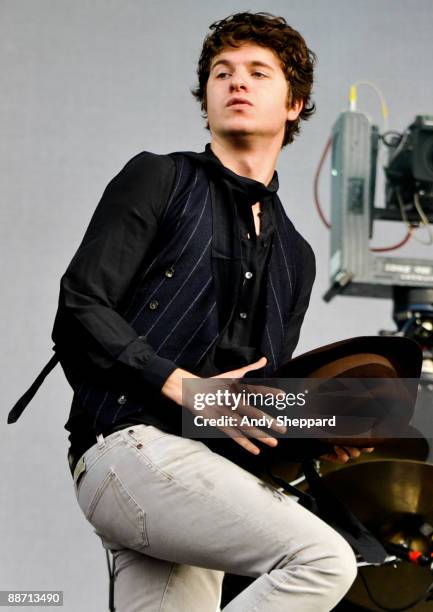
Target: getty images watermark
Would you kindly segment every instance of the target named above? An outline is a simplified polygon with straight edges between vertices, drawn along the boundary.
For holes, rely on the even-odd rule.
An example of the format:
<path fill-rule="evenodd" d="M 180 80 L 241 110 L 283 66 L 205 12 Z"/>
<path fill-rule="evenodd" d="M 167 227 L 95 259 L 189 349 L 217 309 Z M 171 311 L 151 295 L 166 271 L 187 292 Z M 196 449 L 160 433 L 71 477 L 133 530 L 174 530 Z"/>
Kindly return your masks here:
<path fill-rule="evenodd" d="M 193 407 L 196 412 L 204 411 L 210 408 L 221 408 L 225 407 L 236 414 L 222 414 L 218 417 L 201 414 L 194 415 L 194 425 L 198 427 L 213 426 L 229 426 L 266 427 L 270 428 L 274 425 L 304 428 L 321 427 L 325 426 L 336 427 L 336 416 L 317 418 L 295 418 L 280 414 L 274 417 L 264 413 L 260 415 L 242 414 L 242 410 L 247 406 L 258 407 L 282 411 L 290 407 L 301 407 L 306 405 L 306 398 L 308 391 L 296 393 L 272 392 L 265 393 L 248 391 L 244 388 L 239 392 L 229 391 L 229 389 L 218 389 L 214 392 L 200 392 L 193 394 Z"/>
<path fill-rule="evenodd" d="M 410 428 L 418 385 L 418 381 L 413 379 L 346 379 L 338 378 L 329 380 L 315 379 L 261 379 L 189 378 L 183 380 L 182 434 L 192 438 L 225 437 L 228 432 L 251 433 L 255 437 L 266 436 L 290 437 L 327 438 L 340 436 L 357 438 L 418 437 L 421 433 Z"/>

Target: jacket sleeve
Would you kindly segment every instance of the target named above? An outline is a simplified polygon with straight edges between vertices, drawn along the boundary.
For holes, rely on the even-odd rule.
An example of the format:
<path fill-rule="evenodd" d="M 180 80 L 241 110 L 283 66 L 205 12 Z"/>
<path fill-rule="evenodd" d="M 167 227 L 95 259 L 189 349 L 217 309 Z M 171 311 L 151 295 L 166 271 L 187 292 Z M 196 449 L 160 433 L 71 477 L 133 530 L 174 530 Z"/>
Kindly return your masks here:
<path fill-rule="evenodd" d="M 159 221 L 172 191 L 176 173 L 175 163 L 172 157 L 144 152 L 132 158 L 114 179 L 107 186 L 95 210 L 79 247 L 61 279 L 59 301 L 52 337 L 61 352 L 67 349 L 68 343 L 77 342 L 93 364 L 100 368 L 108 369 L 117 364 L 127 367 L 134 377 L 160 390 L 168 376 L 177 368 L 176 364 L 157 355 L 153 349 L 119 313 L 119 305 L 139 272 L 144 258 L 156 235 Z"/>
<path fill-rule="evenodd" d="M 301 266 L 297 276 L 300 278 L 298 293 L 294 308 L 290 316 L 288 329 L 285 342 L 285 347 L 281 363 L 283 364 L 292 358 L 292 355 L 298 343 L 302 324 L 310 301 L 310 297 L 316 274 L 316 266 L 314 253 L 310 245 L 302 238 L 301 245 L 302 251 Z"/>

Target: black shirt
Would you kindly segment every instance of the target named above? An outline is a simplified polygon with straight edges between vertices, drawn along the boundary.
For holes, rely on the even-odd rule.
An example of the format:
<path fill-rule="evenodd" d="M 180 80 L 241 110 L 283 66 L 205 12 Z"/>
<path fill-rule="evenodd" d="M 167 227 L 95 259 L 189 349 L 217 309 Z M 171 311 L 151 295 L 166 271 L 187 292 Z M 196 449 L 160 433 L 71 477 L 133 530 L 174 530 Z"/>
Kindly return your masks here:
<path fill-rule="evenodd" d="M 234 203 L 241 242 L 242 264 L 242 279 L 239 287 L 227 287 L 223 299 L 235 302 L 235 308 L 217 344 L 211 349 L 194 373 L 203 376 L 210 376 L 250 364 L 262 356 L 258 350 L 264 324 L 265 306 L 266 270 L 269 258 L 274 228 L 273 201 L 271 197 L 261 199 L 260 226 L 260 235 L 256 236 L 252 205 L 242 198 L 242 194 L 237 193 Z M 69 419 L 65 426 L 70 432 L 71 451 L 76 459 L 95 443 L 96 438 L 86 414 L 77 397 L 74 398 Z M 164 205 L 163 199 L 155 197 L 155 193 L 150 188 L 140 195 L 149 199 L 148 205 L 141 207 L 147 216 L 140 221 L 149 228 L 147 240 L 156 238 L 155 220 L 162 212 L 157 208 Z M 169 422 L 156 421 L 154 416 L 142 412 L 136 416 L 129 415 L 123 424 L 117 422 L 116 429 L 131 423 L 143 423 L 156 425 L 165 430 L 174 432 Z M 161 387 L 166 377 L 176 368 L 175 364 L 168 365 L 157 356 L 152 356 L 153 365 L 151 369 L 161 378 Z M 91 264 L 94 254 L 90 249 L 81 266 L 83 273 Z M 101 230 L 113 239 L 110 224 L 103 223 Z M 221 164 L 207 144 L 206 152 L 216 163 Z M 271 182 L 274 188 L 278 188 L 278 179 L 276 171 Z M 219 220 L 217 215 L 215 231 L 222 231 L 218 224 Z M 113 249 L 120 249 L 123 245 L 119 244 Z M 105 436 L 111 432 L 106 430 Z M 101 272 L 101 284 L 103 280 Z"/>

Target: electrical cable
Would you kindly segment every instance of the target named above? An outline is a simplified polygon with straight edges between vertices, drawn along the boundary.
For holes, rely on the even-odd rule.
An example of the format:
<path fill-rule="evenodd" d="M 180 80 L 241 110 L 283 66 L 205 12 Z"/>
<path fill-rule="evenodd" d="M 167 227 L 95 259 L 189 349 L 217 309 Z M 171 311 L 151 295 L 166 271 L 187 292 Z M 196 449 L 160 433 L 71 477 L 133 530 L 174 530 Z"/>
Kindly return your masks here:
<path fill-rule="evenodd" d="M 417 238 L 414 234 L 414 238 L 420 243 L 428 246 L 433 244 L 433 234 L 430 222 L 421 205 L 418 192 L 414 193 L 414 205 L 421 219 L 420 226 L 422 225 L 426 229 L 429 238 L 427 242 Z"/>
<path fill-rule="evenodd" d="M 398 145 L 399 148 L 407 135 L 392 131 L 387 131 L 389 111 L 384 95 L 381 89 L 372 82 L 367 80 L 359 80 L 352 84 L 350 91 L 350 110 L 356 110 L 357 96 L 357 89 L 359 85 L 364 85 L 373 89 L 380 99 L 383 119 L 384 133 L 381 138 L 386 145 L 390 146 L 386 141 L 386 136 L 389 134 L 397 134 L 400 138 Z M 409 224 L 407 234 L 401 241 L 396 244 L 389 247 L 374 247 L 370 248 L 371 252 L 379 253 L 396 250 L 400 248 L 409 241 L 412 235 L 412 230 Z"/>
<path fill-rule="evenodd" d="M 379 137 L 387 147 L 397 146 L 396 152 L 403 147 L 408 136 L 408 132 L 402 133 L 387 130 L 387 124 L 389 113 L 387 104 L 383 92 L 373 82 L 366 80 L 359 80 L 351 85 L 349 96 L 349 105 L 351 111 L 356 111 L 357 99 L 357 89 L 360 85 L 364 85 L 373 89 L 380 99 L 385 132 Z M 417 192 L 414 197 L 414 205 L 420 217 L 420 225 L 424 226 L 428 232 L 429 238 L 428 242 L 417 238 L 414 233 L 414 228 L 409 221 L 405 212 L 400 192 L 397 191 L 398 198 L 403 220 L 407 227 L 407 232 L 404 238 L 397 243 L 387 247 L 371 247 L 370 252 L 379 253 L 397 250 L 407 243 L 412 236 L 420 243 L 426 245 L 433 245 L 433 232 L 427 216 L 422 208 Z M 328 230 L 332 228 L 331 224 L 326 218 L 321 205 L 319 197 L 319 181 L 322 169 L 326 158 L 331 148 L 332 142 L 332 135 L 328 138 L 318 164 L 314 177 L 313 188 L 315 206 L 322 222 Z M 391 143 L 386 140 L 388 135 L 396 135 L 399 139 L 397 145 Z"/>
<path fill-rule="evenodd" d="M 386 132 L 388 125 L 388 120 L 389 112 L 385 97 L 381 89 L 372 82 L 367 80 L 359 80 L 354 83 L 350 86 L 349 102 L 351 111 L 356 111 L 357 95 L 357 90 L 358 86 L 363 85 L 369 87 L 374 90 L 380 99 L 381 103 L 381 108 L 383 120 L 383 127 Z"/>
<path fill-rule="evenodd" d="M 319 161 L 314 177 L 313 188 L 314 200 L 317 211 L 322 222 L 328 230 L 332 227 L 323 212 L 319 197 L 319 190 L 318 190 L 320 175 L 326 158 L 331 148 L 332 142 L 332 136 L 329 136 Z M 408 231 L 405 237 L 401 241 L 394 245 L 387 247 L 376 247 L 369 249 L 373 252 L 383 252 L 396 250 L 408 242 L 412 235 L 412 228 L 408 222 Z"/>
<path fill-rule="evenodd" d="M 419 197 L 416 192 L 414 195 L 414 204 L 417 211 L 419 215 L 421 220 L 420 225 L 424 226 L 427 231 L 429 236 L 429 240 L 425 241 L 418 238 L 413 234 L 414 239 L 421 244 L 428 246 L 433 244 L 433 235 L 430 223 L 428 219 L 423 210 L 419 201 Z M 408 233 L 415 228 L 413 228 L 409 221 L 404 207 L 404 203 L 400 189 L 396 188 L 395 190 L 401 213 L 403 222 L 407 225 L 408 229 Z"/>
<path fill-rule="evenodd" d="M 413 234 L 413 229 L 410 225 L 410 227 L 407 232 L 405 237 L 398 243 L 392 246 L 386 247 L 371 247 L 369 250 L 376 253 L 391 251 L 399 249 L 401 247 L 409 241 Z"/>
<path fill-rule="evenodd" d="M 318 213 L 320 218 L 327 229 L 331 229 L 331 225 L 326 219 L 320 204 L 318 189 L 320 175 L 325 160 L 331 147 L 332 141 L 332 136 L 329 136 L 324 149 L 321 156 L 318 166 L 315 173 L 313 186 L 314 200 L 316 207 Z"/>
<path fill-rule="evenodd" d="M 393 130 L 390 130 L 386 132 L 379 136 L 379 138 L 384 144 L 386 146 L 389 148 L 393 148 L 399 145 L 403 136 L 402 132 L 398 132 Z M 389 142 L 387 139 L 388 135 L 394 135 L 399 139 L 397 143 L 393 142 Z"/>

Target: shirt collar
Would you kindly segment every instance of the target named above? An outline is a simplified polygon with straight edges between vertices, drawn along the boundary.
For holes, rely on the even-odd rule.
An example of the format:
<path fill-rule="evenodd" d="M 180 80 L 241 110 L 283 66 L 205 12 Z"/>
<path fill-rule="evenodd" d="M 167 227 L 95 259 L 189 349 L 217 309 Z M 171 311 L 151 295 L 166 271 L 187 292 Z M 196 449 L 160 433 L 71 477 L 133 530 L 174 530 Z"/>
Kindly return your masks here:
<path fill-rule="evenodd" d="M 194 158 L 205 166 L 209 170 L 211 174 L 227 183 L 235 193 L 250 204 L 269 198 L 273 198 L 277 191 L 279 186 L 278 175 L 275 170 L 273 176 L 267 187 L 264 183 L 237 174 L 222 164 L 218 157 L 213 152 L 208 142 L 205 147 L 205 151 L 200 153 L 184 152 L 184 154 Z"/>

